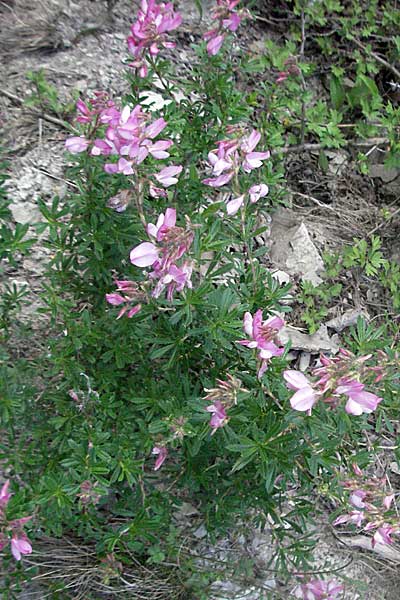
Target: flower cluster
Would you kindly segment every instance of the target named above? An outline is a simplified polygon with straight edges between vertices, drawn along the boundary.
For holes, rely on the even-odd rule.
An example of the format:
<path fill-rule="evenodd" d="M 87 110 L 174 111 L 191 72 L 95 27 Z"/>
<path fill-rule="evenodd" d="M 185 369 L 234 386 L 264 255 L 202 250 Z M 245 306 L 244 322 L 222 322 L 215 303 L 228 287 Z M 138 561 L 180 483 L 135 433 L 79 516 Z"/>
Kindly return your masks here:
<path fill-rule="evenodd" d="M 89 480 L 86 480 L 81 483 L 80 487 L 80 491 L 77 495 L 83 506 L 87 506 L 91 505 L 95 506 L 100 500 L 102 495 L 97 488 L 98 483 L 96 481 L 93 485 Z"/>
<path fill-rule="evenodd" d="M 339 596 L 343 594 L 344 586 L 335 580 L 330 580 L 314 579 L 306 583 L 300 584 L 294 591 L 294 597 L 306 600 L 336 600 Z"/>
<path fill-rule="evenodd" d="M 0 551 L 3 550 L 10 542 L 12 554 L 17 561 L 19 561 L 23 555 L 32 553 L 32 546 L 27 536 L 23 530 L 24 525 L 31 520 L 32 516 L 24 517 L 17 519 L 8 521 L 5 514 L 6 508 L 12 494 L 8 491 L 9 487 L 9 481 L 7 480 L 2 487 L 0 491 Z"/>
<path fill-rule="evenodd" d="M 203 398 L 207 401 L 213 402 L 204 409 L 211 414 L 210 426 L 212 429 L 212 434 L 214 434 L 218 428 L 223 427 L 229 420 L 226 411 L 228 409 L 237 403 L 237 398 L 238 392 L 245 392 L 246 390 L 241 387 L 242 382 L 230 374 L 227 374 L 227 380 L 223 380 L 217 379 L 217 387 L 205 390 L 208 394 Z"/>
<path fill-rule="evenodd" d="M 156 471 L 160 469 L 166 459 L 168 455 L 168 450 L 166 446 L 158 445 L 157 445 L 153 447 L 152 451 L 152 455 L 153 455 L 157 456 L 154 467 L 155 472 Z"/>
<path fill-rule="evenodd" d="M 297 65 L 296 58 L 291 55 L 285 62 L 284 64 L 286 68 L 284 71 L 279 72 L 275 83 L 280 84 L 284 82 L 291 76 L 296 76 L 300 75 L 301 71 Z"/>
<path fill-rule="evenodd" d="M 173 2 L 157 4 L 155 0 L 142 0 L 141 5 L 136 22 L 131 27 L 131 34 L 127 39 L 128 47 L 135 59 L 129 66 L 136 68 L 140 77 L 145 77 L 148 71 L 145 59 L 146 51 L 151 58 L 157 56 L 160 50 L 159 45 L 165 48 L 174 48 L 176 44 L 167 40 L 167 36 L 168 32 L 173 30 L 180 26 L 182 19 L 181 14 L 174 12 Z"/>
<path fill-rule="evenodd" d="M 131 263 L 141 268 L 152 267 L 151 271 L 148 278 L 156 283 L 151 295 L 157 299 L 166 288 L 167 298 L 171 302 L 175 291 L 181 292 L 185 287 L 191 288 L 192 263 L 186 259 L 182 261 L 182 258 L 193 242 L 193 232 L 189 225 L 186 229 L 176 226 L 176 210 L 172 208 L 167 208 L 165 214 L 161 213 L 156 224 L 148 224 L 147 232 L 152 242 L 144 242 L 133 248 L 130 254 Z"/>
<path fill-rule="evenodd" d="M 379 380 L 383 375 L 382 371 L 376 375 L 378 367 L 370 367 L 365 364 L 372 355 L 364 356 L 357 358 L 347 350 L 341 348 L 338 356 L 330 358 L 322 355 L 320 359 L 322 365 L 313 370 L 314 381 L 310 381 L 304 374 L 295 370 L 286 370 L 283 375 L 288 388 L 295 391 L 290 401 L 292 408 L 299 411 L 310 411 L 320 397 L 325 402 L 333 406 L 337 406 L 342 396 L 348 397 L 344 408 L 348 414 L 357 415 L 372 413 L 383 399 L 365 390 L 365 384 L 359 381 L 370 373 L 375 374 L 375 381 Z"/>
<path fill-rule="evenodd" d="M 240 135 L 238 137 L 222 140 L 217 143 L 217 148 L 208 154 L 208 160 L 209 164 L 212 169 L 212 176 L 203 180 L 204 184 L 214 188 L 222 187 L 227 184 L 238 174 L 241 168 L 246 174 L 262 166 L 262 161 L 267 159 L 271 156 L 269 151 L 261 152 L 256 152 L 255 149 L 261 139 L 261 135 L 257 130 L 253 130 L 249 135 Z M 259 198 L 264 197 L 268 194 L 269 190 L 267 184 L 260 184 L 258 185 L 253 185 L 246 193 L 242 193 L 237 197 L 231 200 L 227 204 L 227 213 L 234 216 L 243 204 L 248 192 L 250 203 L 255 203 Z M 242 133 L 240 129 L 231 126 L 228 132 L 238 134 Z"/>
<path fill-rule="evenodd" d="M 141 302 L 146 301 L 146 295 L 136 282 L 128 280 L 116 280 L 117 289 L 116 292 L 106 294 L 106 299 L 109 304 L 113 306 L 120 306 L 122 307 L 116 319 L 119 319 L 126 314 L 128 318 L 131 318 L 141 310 L 142 306 Z"/>
<path fill-rule="evenodd" d="M 81 98 L 76 103 L 76 107 L 78 114 L 76 122 L 90 126 L 87 136 L 73 136 L 67 139 L 65 145 L 68 151 L 74 154 L 80 153 L 86 151 L 90 144 L 89 138 L 91 138 L 96 132 L 98 128 L 102 123 L 101 118 L 102 113 L 115 108 L 115 103 L 111 100 L 106 92 L 100 91 L 95 91 L 94 96 L 91 100 L 85 103 Z"/>
<path fill-rule="evenodd" d="M 253 316 L 249 312 L 245 312 L 243 325 L 245 333 L 250 337 L 250 340 L 239 340 L 238 343 L 249 348 L 257 349 L 260 362 L 258 376 L 260 379 L 268 367 L 269 360 L 275 356 L 282 356 L 284 349 L 278 337 L 278 332 L 284 325 L 284 321 L 281 317 L 273 316 L 269 317 L 266 321 L 263 321 L 263 313 L 260 308 Z"/>
<path fill-rule="evenodd" d="M 203 37 L 207 42 L 207 51 L 209 55 L 216 55 L 221 48 L 228 31 L 236 32 L 243 18 L 249 17 L 251 13 L 246 9 L 236 10 L 237 5 L 239 4 L 240 0 L 217 0 L 217 5 L 212 11 L 212 19 L 218 21 L 217 25 L 212 29 L 206 32 Z"/>
<path fill-rule="evenodd" d="M 120 173 L 126 175 L 134 174 L 136 166 L 141 164 L 150 154 L 156 161 L 170 157 L 168 150 L 173 144 L 172 140 L 154 140 L 168 124 L 162 117 L 149 123 L 150 116 L 143 111 L 141 106 L 137 105 L 132 109 L 127 105 L 120 112 L 113 103 L 100 109 L 96 114 L 95 124 L 90 133 L 90 140 L 83 136 L 74 136 L 66 140 L 66 148 L 72 153 L 80 153 L 86 151 L 90 146 L 90 154 L 96 156 L 118 156 L 117 162 L 110 162 L 105 164 L 104 169 L 109 174 Z M 165 187 L 172 185 L 178 181 L 176 177 L 182 170 L 182 166 L 168 166 L 154 176 L 159 183 Z M 101 124 L 106 126 L 104 138 L 97 138 L 91 141 Z M 80 101 L 78 109 L 81 113 L 81 118 L 90 119 L 93 112 L 87 108 L 88 112 L 82 115 L 84 104 Z M 164 191 L 150 184 L 150 193 L 154 196 L 163 195 Z M 125 202 L 123 200 L 121 210 L 124 210 Z"/>
<path fill-rule="evenodd" d="M 349 493 L 348 502 L 350 506 L 350 511 L 336 518 L 332 525 L 336 526 L 347 523 L 352 524 L 366 532 L 375 531 L 371 541 L 373 548 L 376 543 L 385 544 L 391 544 L 391 534 L 400 534 L 400 529 L 398 518 L 393 518 L 391 508 L 394 501 L 394 493 L 385 491 L 386 483 L 386 477 L 381 478 L 375 477 L 367 479 L 357 465 L 353 465 L 355 476 L 343 482 L 342 485 Z"/>
<path fill-rule="evenodd" d="M 169 443 L 179 444 L 188 433 L 187 424 L 187 418 L 183 416 L 173 418 L 171 417 L 166 420 L 169 426 L 170 434 L 167 438 L 159 439 L 152 450 L 152 455 L 157 456 L 154 466 L 155 471 L 160 469 L 167 457 L 169 452 L 167 446 Z"/>

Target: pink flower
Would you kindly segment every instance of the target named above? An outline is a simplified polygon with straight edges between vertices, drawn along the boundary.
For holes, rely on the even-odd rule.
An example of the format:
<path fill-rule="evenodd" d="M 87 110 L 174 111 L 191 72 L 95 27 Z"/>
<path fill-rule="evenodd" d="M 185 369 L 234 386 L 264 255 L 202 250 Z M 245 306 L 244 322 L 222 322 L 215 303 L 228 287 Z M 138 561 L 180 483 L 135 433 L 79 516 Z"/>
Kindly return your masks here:
<path fill-rule="evenodd" d="M 212 168 L 212 173 L 214 177 L 210 177 L 203 180 L 203 184 L 213 187 L 221 187 L 226 184 L 239 172 L 241 168 L 247 173 L 254 169 L 262 166 L 262 161 L 270 157 L 270 152 L 253 152 L 261 138 L 261 134 L 254 128 L 249 135 L 236 139 L 230 139 L 222 140 L 217 143 L 218 148 L 208 153 L 208 161 Z M 268 187 L 264 184 L 252 186 L 249 191 L 251 203 L 253 203 L 268 193 Z"/>
<path fill-rule="evenodd" d="M 242 166 L 245 172 L 249 173 L 253 170 L 262 166 L 262 161 L 270 158 L 270 151 L 264 152 L 251 152 L 247 154 L 244 161 Z"/>
<path fill-rule="evenodd" d="M 167 208 L 165 214 L 161 213 L 158 218 L 156 225 L 149 223 L 147 226 L 147 233 L 152 237 L 158 241 L 161 241 L 164 237 L 168 230 L 176 225 L 176 209 L 171 208 Z"/>
<path fill-rule="evenodd" d="M 346 523 L 350 522 L 356 526 L 360 528 L 363 520 L 364 520 L 365 516 L 364 512 L 360 511 L 352 511 L 348 514 L 342 515 L 336 518 L 333 522 L 333 526 L 335 526 Z"/>
<path fill-rule="evenodd" d="M 210 425 L 213 430 L 212 433 L 213 435 L 217 429 L 224 426 L 228 420 L 227 416 L 226 411 L 221 401 L 215 400 L 213 404 L 210 405 L 205 408 L 206 411 L 212 413 L 212 416 L 210 421 Z"/>
<path fill-rule="evenodd" d="M 130 255 L 130 260 L 133 265 L 140 267 L 145 267 L 153 265 L 157 261 L 159 257 L 159 251 L 157 247 L 153 244 L 149 242 L 143 242 L 131 250 Z"/>
<path fill-rule="evenodd" d="M 0 491 L 0 510 L 4 508 L 8 503 L 9 499 L 10 499 L 12 494 L 8 491 L 10 481 L 8 479 L 3 485 Z"/>
<path fill-rule="evenodd" d="M 106 299 L 108 303 L 114 306 L 117 306 L 122 304 L 125 303 L 125 299 L 121 294 L 115 293 L 109 293 L 107 294 L 106 295 Z"/>
<path fill-rule="evenodd" d="M 373 548 L 377 543 L 382 544 L 392 544 L 391 534 L 396 530 L 392 527 L 387 524 L 382 525 L 384 526 L 378 528 L 373 537 L 371 542 Z"/>
<path fill-rule="evenodd" d="M 207 50 L 208 54 L 213 56 L 217 54 L 221 48 L 225 37 L 223 34 L 220 34 L 210 39 L 210 40 L 207 44 Z"/>
<path fill-rule="evenodd" d="M 149 192 L 151 197 L 156 198 L 163 197 L 167 197 L 167 193 L 164 189 L 156 187 L 151 181 L 149 184 Z"/>
<path fill-rule="evenodd" d="M 368 414 L 372 412 L 376 409 L 378 404 L 383 400 L 374 394 L 366 391 L 357 392 L 349 393 L 349 398 L 345 406 L 346 412 L 353 415 L 361 415 L 363 412 Z"/>
<path fill-rule="evenodd" d="M 123 306 L 117 317 L 117 320 L 126 314 L 128 318 L 131 318 L 141 310 L 142 306 L 140 302 L 146 299 L 144 294 L 136 282 L 128 280 L 116 280 L 117 291 L 112 293 L 106 294 L 106 301 L 113 306 Z"/>
<path fill-rule="evenodd" d="M 280 73 L 279 71 L 277 78 L 275 82 L 276 84 L 280 84 L 284 82 L 289 76 L 290 75 L 288 71 L 281 71 Z"/>
<path fill-rule="evenodd" d="M 174 30 L 181 24 L 182 18 L 180 14 L 174 12 L 173 2 L 157 4 L 155 0 L 142 0 L 141 7 L 139 11 L 137 20 L 131 27 L 131 34 L 127 40 L 129 50 L 136 59 L 129 65 L 139 69 L 139 76 L 147 76 L 147 68 L 144 62 L 145 53 L 148 52 L 151 57 L 156 56 L 159 52 L 159 45 L 168 48 L 174 48 L 176 43 L 167 41 L 167 32 Z"/>
<path fill-rule="evenodd" d="M 22 532 L 18 532 L 13 534 L 11 541 L 11 551 L 15 559 L 18 561 L 21 559 L 21 555 L 30 554 L 32 553 L 32 547 L 26 535 Z"/>
<path fill-rule="evenodd" d="M 74 136 L 67 139 L 65 143 L 65 147 L 70 153 L 75 154 L 80 153 L 86 151 L 89 145 L 89 141 L 82 136 Z"/>
<path fill-rule="evenodd" d="M 317 400 L 317 394 L 313 389 L 311 384 L 304 374 L 295 370 L 284 370 L 283 376 L 289 389 L 296 390 L 296 393 L 291 397 L 290 402 L 293 409 L 301 412 L 308 411 L 310 412 Z"/>
<path fill-rule="evenodd" d="M 257 199 L 264 197 L 269 193 L 269 189 L 267 185 L 265 184 L 262 184 L 258 185 L 254 185 L 249 189 L 250 201 L 251 203 L 255 203 L 259 200 Z"/>
<path fill-rule="evenodd" d="M 274 316 L 270 317 L 265 321 L 263 321 L 263 314 L 261 308 L 255 313 L 254 318 L 249 312 L 245 312 L 243 325 L 245 333 L 252 339 L 248 340 L 239 340 L 237 343 L 250 348 L 258 349 L 261 362 L 261 366 L 258 373 L 260 379 L 267 368 L 269 360 L 275 356 L 282 356 L 284 349 L 280 346 L 280 342 L 277 336 L 279 330 L 283 327 L 284 323 L 282 318 Z"/>
<path fill-rule="evenodd" d="M 227 212 L 228 215 L 232 216 L 236 214 L 239 210 L 243 204 L 245 196 L 243 195 L 242 195 L 239 197 L 231 200 L 227 202 L 226 206 Z"/>
<path fill-rule="evenodd" d="M 160 469 L 160 468 L 166 459 L 168 454 L 168 449 L 164 446 L 154 446 L 152 450 L 152 454 L 157 456 L 157 458 L 155 462 L 154 469 L 155 471 Z"/>
<path fill-rule="evenodd" d="M 238 28 L 243 18 L 249 16 L 250 13 L 245 9 L 235 13 L 235 9 L 240 0 L 217 0 L 217 5 L 212 12 L 212 19 L 218 21 L 217 26 L 203 35 L 204 39 L 208 40 L 207 51 L 209 55 L 216 55 L 219 51 L 223 43 L 225 36 L 225 32 L 230 31 L 235 32 Z"/>
<path fill-rule="evenodd" d="M 164 273 L 160 278 L 152 293 L 155 298 L 159 297 L 165 288 L 167 288 L 167 300 L 171 301 L 173 298 L 174 291 L 181 291 L 186 287 L 191 288 L 192 286 L 191 280 L 192 268 L 189 264 L 184 263 L 180 268 L 173 264 Z"/>
<path fill-rule="evenodd" d="M 335 580 L 330 580 L 326 581 L 324 580 L 316 579 L 297 587 L 295 591 L 295 597 L 305 600 L 336 600 L 344 592 L 344 586 Z"/>
<path fill-rule="evenodd" d="M 394 494 L 390 494 L 390 495 L 385 496 L 383 500 L 383 507 L 387 510 L 389 510 L 394 500 L 395 496 Z"/>
<path fill-rule="evenodd" d="M 182 172 L 183 168 L 182 166 L 171 166 L 163 168 L 159 173 L 154 175 L 158 182 L 165 187 L 168 187 L 177 183 L 178 179 L 176 176 Z"/>
<path fill-rule="evenodd" d="M 190 225 L 185 229 L 176 225 L 176 210 L 168 207 L 165 212 L 160 214 L 155 225 L 151 223 L 147 225 L 147 234 L 157 243 L 143 242 L 133 249 L 130 254 L 130 259 L 133 264 L 142 268 L 151 266 L 152 270 L 148 275 L 150 280 L 155 280 L 156 284 L 152 292 L 153 297 L 158 298 L 165 289 L 167 290 L 167 299 L 172 300 L 175 291 L 182 291 L 185 287 L 191 288 L 192 263 L 187 260 L 179 261 L 190 247 L 193 241 L 193 233 Z M 121 302 L 120 296 L 111 296 L 111 302 L 117 303 Z"/>
<path fill-rule="evenodd" d="M 117 155 L 118 159 L 116 163 L 106 163 L 104 168 L 108 174 L 120 173 L 127 175 L 133 175 L 135 165 L 139 165 L 150 155 L 159 160 L 169 157 L 169 149 L 173 142 L 169 140 L 154 140 L 168 124 L 162 117 L 149 124 L 148 117 L 143 111 L 141 105 L 137 105 L 132 109 L 127 105 L 120 111 L 113 106 L 105 109 L 100 113 L 100 122 L 107 125 L 104 139 L 95 139 L 90 153 L 97 156 L 102 155 L 106 156 Z"/>
<path fill-rule="evenodd" d="M 230 173 L 223 174 L 216 178 L 207 178 L 202 181 L 205 185 L 207 185 L 211 187 L 222 187 L 222 186 L 227 184 L 232 178 L 234 176 L 234 172 L 230 172 Z"/>
<path fill-rule="evenodd" d="M 364 490 L 355 490 L 350 496 L 349 501 L 354 507 L 359 508 L 364 508 L 365 504 L 364 499 L 366 498 L 367 494 Z"/>

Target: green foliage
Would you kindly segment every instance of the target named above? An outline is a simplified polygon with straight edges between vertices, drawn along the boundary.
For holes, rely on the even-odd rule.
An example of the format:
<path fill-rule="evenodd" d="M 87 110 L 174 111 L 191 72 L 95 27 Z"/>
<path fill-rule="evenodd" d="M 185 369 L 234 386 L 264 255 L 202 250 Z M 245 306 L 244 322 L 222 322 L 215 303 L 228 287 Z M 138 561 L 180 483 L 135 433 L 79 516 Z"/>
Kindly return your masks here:
<path fill-rule="evenodd" d="M 59 98 L 59 93 L 56 87 L 47 80 L 45 70 L 40 68 L 38 71 L 28 71 L 26 74 L 27 79 L 32 83 L 33 89 L 29 96 L 25 101 L 26 106 L 38 108 L 43 111 L 54 115 L 61 119 L 68 120 L 74 111 L 75 101 L 70 101 L 66 103 L 61 102 Z"/>
<path fill-rule="evenodd" d="M 368 277 L 376 275 L 378 271 L 387 265 L 387 262 L 380 249 L 381 247 L 381 241 L 379 237 L 375 236 L 371 236 L 370 245 L 366 239 L 354 240 L 354 245 L 345 249 L 342 262 L 344 267 L 352 267 L 356 266 L 361 268 Z"/>
<path fill-rule="evenodd" d="M 341 283 L 324 282 L 316 286 L 309 282 L 303 282 L 301 285 L 301 291 L 298 297 L 298 301 L 303 305 L 301 319 L 307 326 L 310 334 L 316 333 L 321 323 L 328 314 L 329 308 L 334 300 L 339 296 L 342 289 Z"/>
<path fill-rule="evenodd" d="M 26 239 L 29 226 L 16 223 L 13 219 L 12 214 L 9 208 L 10 201 L 7 196 L 5 185 L 8 178 L 7 169 L 7 163 L 1 160 L 0 165 L 0 276 L 4 276 L 5 271 L 11 267 L 16 267 L 20 256 L 26 253 L 34 242 L 33 238 Z M 9 284 L 5 282 L 2 287 L 2 292 L 0 302 L 0 339 L 7 336 L 15 314 L 18 310 L 27 292 L 26 287 L 18 287 L 15 283 Z"/>

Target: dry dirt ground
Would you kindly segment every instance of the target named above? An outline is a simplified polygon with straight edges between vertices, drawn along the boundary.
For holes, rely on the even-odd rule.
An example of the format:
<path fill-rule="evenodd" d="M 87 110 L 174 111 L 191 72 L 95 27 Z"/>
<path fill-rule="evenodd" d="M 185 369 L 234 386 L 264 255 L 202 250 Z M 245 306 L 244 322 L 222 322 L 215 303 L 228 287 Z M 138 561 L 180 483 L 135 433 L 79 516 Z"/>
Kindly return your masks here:
<path fill-rule="evenodd" d="M 43 69 L 49 82 L 56 85 L 61 102 L 71 102 L 77 91 L 84 97 L 95 90 L 105 90 L 118 99 L 127 89 L 122 58 L 126 56 L 126 36 L 135 11 L 135 3 L 130 0 L 118 0 L 111 11 L 112 2 L 98 0 L 0 0 L 0 81 L 0 125 L 3 129 L 1 145 L 11 160 L 11 176 L 9 190 L 12 201 L 11 209 L 17 222 L 33 224 L 41 219 L 36 201 L 40 198 L 49 203 L 55 194 L 63 199 L 72 183 L 65 178 L 66 160 L 64 154 L 65 130 L 56 120 L 26 108 L 21 102 L 33 89 L 26 77 L 27 71 Z M 335 246 L 380 226 L 382 204 L 390 205 L 400 192 L 398 173 L 382 174 L 379 155 L 376 159 L 375 177 L 361 177 L 352 168 L 352 156 L 345 150 L 333 156 L 336 167 L 322 179 L 317 173 L 317 157 L 309 153 L 289 158 L 287 168 L 287 183 L 293 192 L 291 210 L 305 222 L 317 247 Z M 335 569 L 346 565 L 342 572 L 350 584 L 345 596 L 347 600 L 397 600 L 400 571 L 396 552 L 390 557 L 353 547 L 349 548 L 321 527 L 319 553 L 321 561 L 329 557 Z M 40 306 L 41 281 L 47 251 L 39 241 L 22 263 L 21 268 L 7 274 L 19 285 L 27 284 L 30 291 L 29 315 L 25 312 L 25 319 Z M 199 37 L 199 16 L 194 1 L 188 1 L 178 3 L 184 17 L 184 26 L 179 36 L 176 59 L 184 64 L 190 60 L 190 44 Z M 247 31 L 245 43 L 261 48 L 263 40 L 273 34 L 264 23 L 254 22 Z M 40 321 L 36 317 L 31 327 L 37 328 L 37 337 L 42 336 Z M 44 592 L 31 590 L 26 597 L 43 598 Z M 250 543 L 256 556 L 262 545 L 254 542 L 254 535 Z M 223 587 L 226 598 L 233 591 Z M 261 597 L 257 592 L 253 592 L 252 599 Z M 271 592 L 268 597 L 282 597 Z M 397 236 L 396 229 L 391 235 L 394 240 Z M 265 579 L 271 583 L 271 577 L 265 574 Z M 205 15 L 209 3 L 204 2 Z M 393 254 L 399 251 L 394 243 Z"/>

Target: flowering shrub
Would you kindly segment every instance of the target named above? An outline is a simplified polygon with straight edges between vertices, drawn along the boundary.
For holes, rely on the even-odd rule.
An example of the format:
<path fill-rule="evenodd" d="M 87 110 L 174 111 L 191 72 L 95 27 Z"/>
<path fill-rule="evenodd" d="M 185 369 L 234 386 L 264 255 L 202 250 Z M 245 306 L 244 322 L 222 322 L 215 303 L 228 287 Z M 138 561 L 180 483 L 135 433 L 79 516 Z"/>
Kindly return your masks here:
<path fill-rule="evenodd" d="M 32 548 L 22 528 L 26 523 L 39 538 L 42 532 L 60 537 L 74 534 L 95 547 L 100 561 L 118 573 L 133 554 L 142 562 L 152 562 L 159 551 L 177 557 L 179 532 L 173 518 L 175 508 L 188 498 L 195 504 L 210 534 L 222 534 L 239 520 L 270 527 L 276 554 L 274 563 L 288 580 L 299 582 L 293 596 L 314 599 L 339 597 L 344 588 L 337 580 L 310 578 L 308 553 L 312 548 L 306 532 L 308 517 L 314 513 L 310 482 L 327 486 L 337 477 L 338 455 L 346 465 L 358 453 L 357 440 L 385 414 L 396 361 L 393 348 L 359 355 L 343 347 L 335 357 L 322 355 L 307 375 L 293 368 L 280 334 L 292 316 L 286 300 L 290 285 L 278 284 L 256 239 L 266 229 L 267 215 L 280 198 L 281 166 L 273 148 L 280 149 L 273 127 L 236 89 L 227 42 L 249 12 L 237 1 L 219 0 L 211 15 L 214 28 L 204 34 L 189 80 L 183 80 L 160 55 L 174 50 L 173 33 L 183 21 L 171 3 L 143 0 L 128 39 L 131 89 L 119 108 L 103 91 L 77 102 L 79 134 L 65 140 L 78 193 L 71 193 L 64 207 L 55 199 L 51 207 L 41 205 L 52 253 L 44 297 L 53 328 L 43 374 L 45 383 L 34 407 L 28 400 L 22 416 L 17 411 L 9 435 L 9 445 L 20 444 L 22 459 L 8 459 L 29 490 L 20 503 L 35 507 L 34 516 L 4 522 L 4 534 L 17 561 Z M 391 512 L 392 496 L 381 494 L 374 482 L 347 482 L 351 512 L 336 519 L 335 525 L 352 523 L 374 533 L 373 542 L 388 543 L 398 527 Z M 143 109 L 140 98 L 155 76 L 162 85 L 163 111 Z M 301 73 L 289 60 L 285 76 L 280 72 L 274 91 Z M 7 484 L 0 499 L 5 508 L 9 498 Z M 283 510 L 289 497 L 294 510 Z"/>

